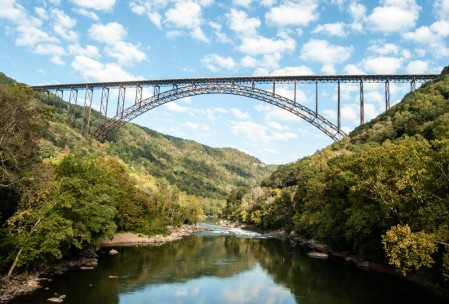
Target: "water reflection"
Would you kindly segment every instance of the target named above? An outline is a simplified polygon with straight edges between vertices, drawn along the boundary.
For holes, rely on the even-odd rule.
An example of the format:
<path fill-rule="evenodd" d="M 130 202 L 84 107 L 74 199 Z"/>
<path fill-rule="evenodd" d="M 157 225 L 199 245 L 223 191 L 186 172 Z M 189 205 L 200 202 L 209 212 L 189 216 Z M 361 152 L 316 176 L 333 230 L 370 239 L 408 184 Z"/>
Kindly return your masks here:
<path fill-rule="evenodd" d="M 311 259 L 300 249 L 291 247 L 288 243 L 273 239 L 239 237 L 223 235 L 217 236 L 202 235 L 185 239 L 158 247 L 135 247 L 119 248 L 119 255 L 111 256 L 104 254 L 100 259 L 100 265 L 93 271 L 72 271 L 51 282 L 49 291 L 41 290 L 31 296 L 19 298 L 15 303 L 44 303 L 55 292 L 68 295 L 63 303 L 122 303 L 308 303 L 434 303 L 443 302 L 394 277 L 371 272 L 366 272 L 340 261 Z"/>

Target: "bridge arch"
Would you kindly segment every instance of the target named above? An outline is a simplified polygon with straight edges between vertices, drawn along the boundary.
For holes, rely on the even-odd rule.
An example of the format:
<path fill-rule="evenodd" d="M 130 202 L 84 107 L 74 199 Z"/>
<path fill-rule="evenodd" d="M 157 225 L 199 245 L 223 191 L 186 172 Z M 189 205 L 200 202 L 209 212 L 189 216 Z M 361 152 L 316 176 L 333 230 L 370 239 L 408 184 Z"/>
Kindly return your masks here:
<path fill-rule="evenodd" d="M 314 111 L 292 100 L 280 95 L 252 86 L 247 86 L 230 83 L 212 83 L 202 84 L 194 83 L 180 87 L 174 87 L 173 89 L 158 93 L 146 99 L 144 99 L 125 109 L 98 127 L 94 135 L 98 140 L 103 141 L 128 122 L 144 113 L 164 104 L 183 98 L 208 94 L 225 94 L 241 96 L 256 99 L 274 105 L 287 111 L 299 117 L 308 122 L 336 141 L 347 135 L 334 124 Z"/>

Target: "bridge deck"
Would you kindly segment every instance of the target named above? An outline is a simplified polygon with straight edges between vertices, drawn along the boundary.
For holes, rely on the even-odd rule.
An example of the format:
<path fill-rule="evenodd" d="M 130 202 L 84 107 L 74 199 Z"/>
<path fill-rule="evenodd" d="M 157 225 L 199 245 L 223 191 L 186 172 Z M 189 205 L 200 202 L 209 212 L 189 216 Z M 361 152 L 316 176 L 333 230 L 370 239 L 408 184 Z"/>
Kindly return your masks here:
<path fill-rule="evenodd" d="M 369 83 L 379 83 L 388 81 L 394 83 L 403 83 L 415 81 L 423 82 L 435 79 L 440 74 L 404 74 L 402 75 L 387 74 L 383 75 L 313 75 L 291 76 L 246 76 L 202 78 L 188 78 L 152 80 L 140 80 L 113 82 L 69 83 L 71 84 L 51 84 L 30 86 L 35 90 L 44 90 L 79 89 L 87 88 L 92 89 L 104 88 L 135 87 L 168 86 L 200 84 L 210 84 L 214 83 L 219 84 L 227 83 L 244 84 L 269 84 L 274 83 L 279 84 L 302 83 L 313 83 L 317 82 L 322 83 L 358 83 L 362 81 Z"/>

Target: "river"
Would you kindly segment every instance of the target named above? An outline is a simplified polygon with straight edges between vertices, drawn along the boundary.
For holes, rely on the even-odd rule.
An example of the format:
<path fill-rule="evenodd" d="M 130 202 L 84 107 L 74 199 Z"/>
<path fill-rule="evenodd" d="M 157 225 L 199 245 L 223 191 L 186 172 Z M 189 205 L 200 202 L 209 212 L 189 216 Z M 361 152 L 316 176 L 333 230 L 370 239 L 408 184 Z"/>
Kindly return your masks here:
<path fill-rule="evenodd" d="M 204 232 L 160 246 L 130 247 L 118 248 L 119 254 L 110 257 L 106 251 L 100 255 L 100 264 L 93 270 L 81 270 L 71 271 L 56 277 L 46 284 L 49 290 L 41 289 L 32 294 L 15 299 L 12 303 L 49 303 L 45 300 L 56 294 L 66 296 L 63 303 L 91 304 L 190 303 L 318 303 L 322 304 L 383 303 L 446 303 L 443 299 L 437 298 L 411 283 L 395 276 L 360 269 L 337 258 L 325 260 L 309 258 L 303 248 L 293 247 L 289 243 L 277 239 L 267 238 L 252 232 L 209 225 L 215 230 L 208 232 Z"/>

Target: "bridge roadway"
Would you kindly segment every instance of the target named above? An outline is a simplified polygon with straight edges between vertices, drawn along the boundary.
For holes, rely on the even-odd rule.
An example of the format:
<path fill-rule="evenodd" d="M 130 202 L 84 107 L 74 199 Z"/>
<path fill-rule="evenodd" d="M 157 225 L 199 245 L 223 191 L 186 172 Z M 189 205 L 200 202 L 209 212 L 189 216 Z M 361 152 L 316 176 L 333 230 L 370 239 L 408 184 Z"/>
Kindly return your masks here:
<path fill-rule="evenodd" d="M 96 89 L 105 87 L 112 88 L 128 87 L 173 86 L 200 84 L 208 84 L 212 83 L 221 84 L 229 83 L 240 84 L 269 84 L 273 83 L 282 84 L 305 83 L 360 83 L 360 81 L 371 83 L 391 82 L 394 83 L 407 83 L 423 82 L 435 79 L 440 74 L 404 74 L 400 75 L 388 74 L 378 75 L 312 75 L 290 76 L 246 76 L 224 77 L 188 78 L 179 78 L 155 80 L 135 80 L 129 81 L 107 82 L 76 83 L 60 84 L 51 84 L 30 86 L 35 90 L 42 91 L 77 89 L 85 89 L 86 87 Z"/>
<path fill-rule="evenodd" d="M 417 82 L 424 82 L 432 80 L 439 76 L 438 74 L 403 74 L 399 75 L 389 74 L 381 75 L 311 75 L 289 76 L 242 76 L 148 80 L 134 80 L 130 81 L 52 84 L 31 86 L 33 90 L 50 92 L 54 91 L 57 96 L 64 100 L 64 91 L 69 91 L 67 123 L 74 125 L 76 118 L 75 108 L 78 102 L 78 90 L 85 90 L 81 127 L 81 134 L 90 133 L 90 126 L 93 90 L 101 89 L 100 114 L 100 124 L 94 135 L 97 139 L 104 141 L 119 128 L 141 114 L 163 104 L 185 97 L 206 94 L 232 94 L 257 99 L 274 105 L 284 109 L 296 115 L 310 123 L 329 136 L 334 140 L 338 140 L 346 136 L 341 127 L 340 83 L 358 83 L 360 87 L 360 124 L 364 124 L 364 83 L 385 83 L 385 110 L 390 109 L 390 83 L 410 83 L 410 90 L 414 91 Z M 337 83 L 337 126 L 318 113 L 319 106 L 318 95 L 319 83 Z M 315 84 L 315 110 L 310 109 L 298 103 L 296 99 L 296 84 Z M 116 115 L 111 118 L 107 117 L 110 89 L 118 89 Z M 276 84 L 294 84 L 292 100 L 276 94 Z M 127 88 L 135 88 L 135 101 L 133 105 L 125 109 L 125 93 Z M 153 87 L 153 95 L 145 99 L 142 99 L 143 88 Z M 257 89 L 258 84 L 272 84 L 272 90 Z M 168 88 L 161 92 L 161 87 Z"/>

